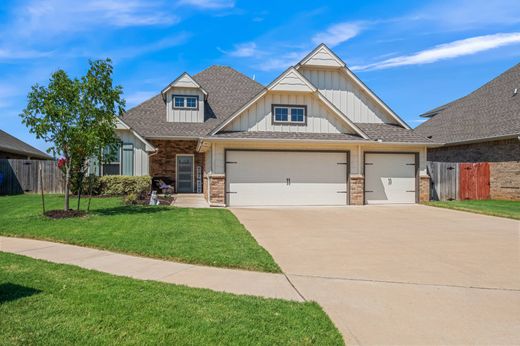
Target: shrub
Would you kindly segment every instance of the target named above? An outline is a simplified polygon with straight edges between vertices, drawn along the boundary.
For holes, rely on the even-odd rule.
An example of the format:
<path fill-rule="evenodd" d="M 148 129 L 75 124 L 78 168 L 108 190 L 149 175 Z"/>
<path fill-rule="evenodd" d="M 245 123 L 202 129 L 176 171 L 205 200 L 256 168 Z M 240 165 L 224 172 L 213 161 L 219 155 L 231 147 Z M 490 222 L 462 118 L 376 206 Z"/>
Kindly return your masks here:
<path fill-rule="evenodd" d="M 125 176 L 111 175 L 109 176 L 104 176 L 100 177 L 100 195 L 124 195 L 135 194 L 137 198 L 141 197 L 145 195 L 150 191 L 151 187 L 151 176 Z"/>
<path fill-rule="evenodd" d="M 82 191 L 82 195 L 88 195 L 89 193 L 89 188 L 90 180 L 88 179 L 91 179 L 92 187 L 92 194 L 95 195 L 99 195 L 101 186 L 100 177 L 98 176 L 93 175 L 89 177 L 88 175 L 84 177 Z M 74 175 L 71 179 L 71 193 L 73 194 L 77 194 L 78 192 L 78 180 L 76 176 Z"/>
<path fill-rule="evenodd" d="M 136 194 L 134 193 L 130 193 L 124 197 L 124 203 L 128 205 L 134 205 L 138 204 L 139 198 L 140 197 Z"/>

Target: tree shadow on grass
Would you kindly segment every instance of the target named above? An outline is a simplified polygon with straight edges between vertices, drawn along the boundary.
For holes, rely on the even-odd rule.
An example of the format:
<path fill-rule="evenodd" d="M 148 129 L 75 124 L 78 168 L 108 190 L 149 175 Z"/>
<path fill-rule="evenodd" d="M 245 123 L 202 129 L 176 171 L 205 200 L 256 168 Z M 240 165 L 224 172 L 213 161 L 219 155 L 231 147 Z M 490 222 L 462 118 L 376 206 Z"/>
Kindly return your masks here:
<path fill-rule="evenodd" d="M 94 210 L 90 213 L 97 215 L 109 216 L 112 215 L 123 215 L 144 214 L 152 214 L 166 211 L 171 210 L 175 210 L 167 206 L 117 206 L 119 207 L 106 208 Z"/>
<path fill-rule="evenodd" d="M 0 285 L 0 304 L 31 296 L 43 292 L 40 290 L 29 287 L 19 285 L 10 283 L 4 283 Z"/>

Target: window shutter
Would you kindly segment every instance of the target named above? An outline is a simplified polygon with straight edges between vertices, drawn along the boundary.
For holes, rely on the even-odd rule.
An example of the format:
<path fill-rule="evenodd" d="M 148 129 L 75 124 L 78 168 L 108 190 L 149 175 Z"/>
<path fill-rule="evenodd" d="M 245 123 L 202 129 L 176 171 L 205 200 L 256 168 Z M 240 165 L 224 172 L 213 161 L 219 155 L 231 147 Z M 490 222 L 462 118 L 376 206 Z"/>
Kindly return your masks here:
<path fill-rule="evenodd" d="M 122 175 L 133 176 L 134 174 L 134 148 L 133 144 L 129 143 L 124 143 L 122 149 Z"/>

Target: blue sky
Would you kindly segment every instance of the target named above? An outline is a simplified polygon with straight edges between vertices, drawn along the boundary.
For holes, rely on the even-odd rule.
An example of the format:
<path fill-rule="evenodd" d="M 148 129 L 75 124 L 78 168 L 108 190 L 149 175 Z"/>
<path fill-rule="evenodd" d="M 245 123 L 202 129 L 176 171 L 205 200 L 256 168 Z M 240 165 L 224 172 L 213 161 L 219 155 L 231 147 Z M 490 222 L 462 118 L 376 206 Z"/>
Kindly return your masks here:
<path fill-rule="evenodd" d="M 461 0 L 441 1 L 316 1 L 164 0 L 101 0 L 73 2 L 66 0 L 41 0 L 11 1 L 5 0 L 0 3 L 0 128 L 41 149 L 47 149 L 47 144 L 36 140 L 21 123 L 18 115 L 24 107 L 27 93 L 33 83 L 46 83 L 50 74 L 58 68 L 63 68 L 72 75 L 84 74 L 90 59 L 111 57 L 115 65 L 115 81 L 123 86 L 128 107 L 133 106 L 154 95 L 184 71 L 194 74 L 213 64 L 230 66 L 266 85 L 289 66 L 297 62 L 320 42 L 326 42 L 368 86 L 413 127 L 420 123 L 419 114 L 468 93 L 520 61 L 520 1 Z"/>

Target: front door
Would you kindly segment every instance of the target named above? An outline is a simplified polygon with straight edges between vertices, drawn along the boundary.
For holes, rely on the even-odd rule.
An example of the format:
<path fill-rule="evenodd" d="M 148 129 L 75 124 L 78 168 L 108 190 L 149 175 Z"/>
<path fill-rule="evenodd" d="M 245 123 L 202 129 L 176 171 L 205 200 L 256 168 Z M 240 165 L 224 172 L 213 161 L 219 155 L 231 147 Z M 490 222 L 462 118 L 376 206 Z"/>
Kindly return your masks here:
<path fill-rule="evenodd" d="M 193 188 L 193 156 L 189 155 L 177 155 L 177 193 L 193 193 L 194 189 Z"/>

